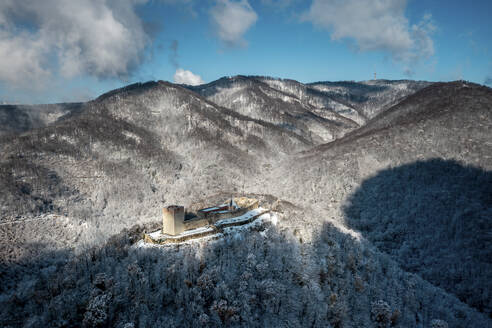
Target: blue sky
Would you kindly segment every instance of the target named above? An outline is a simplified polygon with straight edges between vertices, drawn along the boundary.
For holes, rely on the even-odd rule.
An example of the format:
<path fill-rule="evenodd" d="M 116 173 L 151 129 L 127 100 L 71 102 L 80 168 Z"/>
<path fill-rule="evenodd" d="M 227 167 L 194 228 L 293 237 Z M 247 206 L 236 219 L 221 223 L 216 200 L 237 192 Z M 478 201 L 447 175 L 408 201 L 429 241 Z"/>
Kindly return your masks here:
<path fill-rule="evenodd" d="M 441 81 L 463 79 L 492 86 L 492 25 L 490 21 L 492 1 L 475 1 L 357 0 L 73 0 L 1 0 L 0 5 L 0 103 L 48 103 L 87 100 L 109 90 L 134 82 L 156 80 L 195 84 L 212 81 L 221 77 L 241 74 L 270 76 L 295 79 L 304 82 L 372 79 L 375 71 L 378 78 Z"/>

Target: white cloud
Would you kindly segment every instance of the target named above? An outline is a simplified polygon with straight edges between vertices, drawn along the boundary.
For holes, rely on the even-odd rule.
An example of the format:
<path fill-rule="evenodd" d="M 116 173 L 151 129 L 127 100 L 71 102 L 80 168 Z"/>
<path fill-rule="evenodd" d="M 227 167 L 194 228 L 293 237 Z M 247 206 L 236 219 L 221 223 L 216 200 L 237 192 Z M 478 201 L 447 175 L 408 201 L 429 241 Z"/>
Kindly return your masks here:
<path fill-rule="evenodd" d="M 258 17 L 256 13 L 249 4 L 247 0 L 242 0 L 238 2 L 227 0 L 217 0 L 216 4 L 210 11 L 212 21 L 216 29 L 216 32 L 221 41 L 230 46 L 246 46 L 247 44 L 243 37 L 247 30 L 257 21 Z"/>
<path fill-rule="evenodd" d="M 0 80 L 10 85 L 39 84 L 54 74 L 60 74 L 65 77 L 73 77 L 78 75 L 87 74 L 98 77 L 125 77 L 141 63 L 143 51 L 150 41 L 139 18 L 135 13 L 134 6 L 147 0 L 39 0 L 1 0 L 0 5 Z"/>
<path fill-rule="evenodd" d="M 34 89 L 43 81 L 51 77 L 51 72 L 46 66 L 47 58 L 42 55 L 48 52 L 48 48 L 42 41 L 34 39 L 28 35 L 23 34 L 13 37 L 0 29 L 0 81 L 4 81 L 9 84 L 18 85 L 31 85 Z"/>
<path fill-rule="evenodd" d="M 181 84 L 193 85 L 197 85 L 204 84 L 204 82 L 200 76 L 193 73 L 191 71 L 178 68 L 175 73 L 173 79 L 174 77 L 174 83 Z"/>
<path fill-rule="evenodd" d="M 353 39 L 360 51 L 382 50 L 390 53 L 395 60 L 406 62 L 414 62 L 422 58 L 427 58 L 434 54 L 434 46 L 430 35 L 435 29 L 430 15 L 425 15 L 421 22 L 415 25 L 410 25 L 404 14 L 407 2 L 406 0 L 314 0 L 309 10 L 302 16 L 302 20 L 311 22 L 315 25 L 330 30 L 332 39 L 337 40 L 346 38 Z"/>

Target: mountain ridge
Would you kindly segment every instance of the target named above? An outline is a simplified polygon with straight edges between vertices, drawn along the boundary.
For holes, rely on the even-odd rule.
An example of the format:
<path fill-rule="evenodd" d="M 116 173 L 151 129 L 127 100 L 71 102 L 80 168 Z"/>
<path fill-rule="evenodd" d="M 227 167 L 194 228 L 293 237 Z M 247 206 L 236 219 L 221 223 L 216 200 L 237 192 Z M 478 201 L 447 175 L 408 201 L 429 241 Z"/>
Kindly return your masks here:
<path fill-rule="evenodd" d="M 170 278 L 165 282 L 151 278 L 151 283 L 167 287 L 141 299 L 145 306 L 167 309 L 181 304 L 177 295 L 187 295 L 200 311 L 191 323 L 204 314 L 216 325 L 231 325 L 234 314 L 243 326 L 253 314 L 271 323 L 288 312 L 285 301 L 283 305 L 240 305 L 239 299 L 281 300 L 292 292 L 302 295 L 299 303 L 310 315 L 296 310 L 292 323 L 374 327 L 372 311 L 378 312 L 388 325 L 427 326 L 434 318 L 448 321 L 450 325 L 488 326 L 491 306 L 487 301 L 489 262 L 478 249 L 488 250 L 484 233 L 488 221 L 480 219 L 460 226 L 466 217 L 486 218 L 491 148 L 490 141 L 492 89 L 459 81 L 435 84 L 381 81 L 376 87 L 345 82 L 312 84 L 326 90 L 320 91 L 292 80 L 281 80 L 265 77 L 221 78 L 219 88 L 182 86 L 162 81 L 133 84 L 104 94 L 40 127 L 0 135 L 0 183 L 5 186 L 0 192 L 1 211 L 11 217 L 3 217 L 0 226 L 0 272 L 8 278 L 2 293 L 18 300 L 22 312 L 30 305 L 43 323 L 44 305 L 32 305 L 32 299 L 60 308 L 44 296 L 44 281 L 31 282 L 30 277 L 45 269 L 47 284 L 59 280 L 54 273 L 71 271 L 80 281 L 79 287 L 48 289 L 70 304 L 81 309 L 79 314 L 63 314 L 75 322 L 89 316 L 99 297 L 90 277 L 103 272 L 109 281 L 114 278 L 125 284 L 142 284 L 142 291 L 152 290 L 138 272 L 157 272 L 164 267 Z M 158 215 L 165 204 L 183 204 L 191 208 L 232 196 L 257 195 L 282 216 L 278 226 L 227 237 L 215 247 L 205 242 L 171 249 L 141 250 L 132 248 L 140 232 L 158 228 Z M 415 226 L 412 208 L 431 221 L 441 203 L 457 204 L 435 223 L 442 240 L 459 231 L 443 250 L 450 250 L 446 258 L 435 257 L 423 238 L 408 237 L 424 225 Z M 440 280 L 439 270 L 446 270 L 455 260 L 477 268 L 472 274 L 457 267 L 446 273 L 450 281 L 461 275 L 460 285 Z M 367 115 L 360 125 L 345 115 L 356 115 L 331 97 L 337 97 Z M 162 265 L 162 258 L 182 264 L 188 275 L 186 279 Z M 108 287 L 124 310 L 132 303 L 119 287 Z M 0 318 L 20 320 L 10 305 L 0 310 Z M 222 280 L 212 282 L 221 292 L 217 295 L 207 292 L 215 271 Z M 229 267 L 247 268 L 255 282 L 236 270 L 221 271 Z M 340 131 L 320 118 L 322 114 L 341 124 Z M 93 255 L 97 269 L 83 269 Z M 109 302 L 100 311 L 118 311 Z M 111 323 L 132 320 L 123 309 L 123 317 Z M 23 292 L 28 284 L 34 284 L 33 295 Z M 447 172 L 448 179 L 433 177 L 439 171 Z M 325 144 L 320 131 L 333 134 Z M 281 249 L 293 250 L 293 258 L 281 253 Z M 454 228 L 448 231 L 443 223 L 447 218 Z M 243 105 L 228 106 L 242 96 Z M 170 300 L 165 304 L 153 302 L 154 298 Z M 408 249 L 421 249 L 409 258 Z M 208 253 L 198 262 L 194 254 Z M 427 192 L 424 184 L 432 181 L 433 185 Z M 260 311 L 261 307 L 272 309 L 269 314 Z M 434 300 L 446 299 L 446 307 Z M 226 288 L 247 294 L 228 293 Z M 484 289 L 476 292 L 477 281 Z M 472 234 L 459 230 L 467 226 Z M 470 236 L 483 236 L 473 242 Z"/>

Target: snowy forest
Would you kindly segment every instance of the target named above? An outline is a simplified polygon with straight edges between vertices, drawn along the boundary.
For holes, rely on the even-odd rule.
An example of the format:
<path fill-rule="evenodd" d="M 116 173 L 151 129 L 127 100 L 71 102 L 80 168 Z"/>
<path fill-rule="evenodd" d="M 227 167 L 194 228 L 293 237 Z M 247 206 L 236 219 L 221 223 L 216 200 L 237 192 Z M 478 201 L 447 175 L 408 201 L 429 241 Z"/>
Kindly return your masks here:
<path fill-rule="evenodd" d="M 492 184 L 491 163 L 492 91 L 487 87 L 463 81 L 436 83 L 413 81 L 320 82 L 305 84 L 295 81 L 256 76 L 236 76 L 197 86 L 178 85 L 161 81 L 135 84 L 106 93 L 86 103 L 27 106 L 0 106 L 0 326 L 5 327 L 357 327 L 417 327 L 421 328 L 492 327 L 491 278 Z M 280 219 L 211 238 L 202 238 L 177 244 L 160 246 L 142 244 L 143 235 L 162 228 L 162 207 L 179 204 L 190 210 L 224 202 L 231 197 L 253 197 Z"/>
<path fill-rule="evenodd" d="M 298 327 L 444 327 L 449 323 L 453 326 L 487 326 L 487 321 L 458 301 L 417 276 L 403 271 L 390 257 L 379 252 L 367 242 L 343 233 L 329 224 L 324 224 L 311 242 L 304 241 L 298 231 L 291 232 L 283 223 L 236 234 L 211 242 L 192 242 L 178 246 L 158 247 L 135 247 L 134 242 L 141 238 L 144 227 L 136 226 L 113 237 L 103 246 L 90 248 L 77 256 L 65 251 L 42 254 L 39 258 L 22 261 L 2 271 L 3 278 L 0 317 L 5 326 L 14 326 L 87 327 L 222 327 L 248 326 L 253 327 L 275 326 Z M 302 209 L 286 211 L 282 217 L 291 216 L 302 222 L 309 219 Z M 13 287 L 15 293 L 7 293 Z"/>

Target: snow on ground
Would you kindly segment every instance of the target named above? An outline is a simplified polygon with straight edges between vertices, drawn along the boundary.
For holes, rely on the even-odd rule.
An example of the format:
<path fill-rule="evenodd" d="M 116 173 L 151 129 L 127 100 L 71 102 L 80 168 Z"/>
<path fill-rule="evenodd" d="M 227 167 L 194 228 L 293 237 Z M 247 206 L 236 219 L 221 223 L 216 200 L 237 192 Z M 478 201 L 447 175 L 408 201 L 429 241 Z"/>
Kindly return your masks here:
<path fill-rule="evenodd" d="M 185 236 L 189 236 L 195 234 L 199 234 L 208 232 L 212 232 L 214 230 L 213 228 L 209 226 L 204 226 L 206 227 L 201 227 L 194 229 L 185 231 L 182 233 L 178 235 L 174 236 L 170 236 L 166 235 L 165 238 L 168 239 L 175 239 L 180 238 Z M 156 231 L 148 234 L 150 237 L 156 240 L 160 239 L 160 238 L 164 237 L 161 230 Z"/>
<path fill-rule="evenodd" d="M 138 144 L 140 144 L 141 140 L 141 137 L 137 135 L 136 134 L 129 131 L 122 131 L 122 134 L 129 139 L 133 139 Z"/>
<path fill-rule="evenodd" d="M 10 217 L 0 218 L 0 225 L 10 225 L 19 223 L 23 223 L 32 221 L 47 220 L 55 220 L 55 221 L 65 225 L 69 224 L 73 226 L 73 224 L 72 220 L 68 217 L 63 215 L 55 214 L 43 214 L 30 218 L 26 217 L 22 217 L 22 216 L 15 220 Z M 87 227 L 87 223 L 78 226 L 86 228 Z"/>
<path fill-rule="evenodd" d="M 191 236 L 195 234 L 199 234 L 208 232 L 212 232 L 214 231 L 213 227 L 209 226 L 204 226 L 206 227 L 201 227 L 194 229 L 185 231 L 182 233 L 178 235 L 174 236 L 166 236 L 166 239 L 176 239 L 187 236 Z M 161 230 L 160 230 L 158 231 L 157 232 L 161 235 L 162 235 Z"/>

